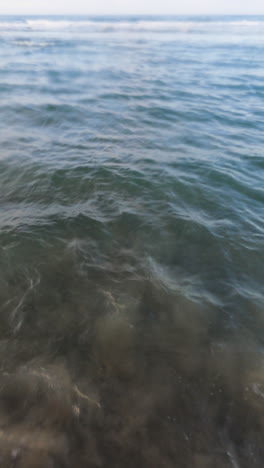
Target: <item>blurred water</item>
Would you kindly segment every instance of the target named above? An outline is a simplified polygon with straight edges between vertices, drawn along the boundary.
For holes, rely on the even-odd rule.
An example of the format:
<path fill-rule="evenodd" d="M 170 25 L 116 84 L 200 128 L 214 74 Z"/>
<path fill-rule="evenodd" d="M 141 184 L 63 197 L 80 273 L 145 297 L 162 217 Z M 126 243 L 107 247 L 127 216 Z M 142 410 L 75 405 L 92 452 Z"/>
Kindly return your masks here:
<path fill-rule="evenodd" d="M 263 177 L 264 17 L 156 17 L 88 18 L 0 17 L 0 333 L 1 370 L 0 379 L 0 454 L 2 467 L 98 467 L 263 467 L 263 414 L 264 382 L 263 339 L 263 268 L 264 200 Z"/>

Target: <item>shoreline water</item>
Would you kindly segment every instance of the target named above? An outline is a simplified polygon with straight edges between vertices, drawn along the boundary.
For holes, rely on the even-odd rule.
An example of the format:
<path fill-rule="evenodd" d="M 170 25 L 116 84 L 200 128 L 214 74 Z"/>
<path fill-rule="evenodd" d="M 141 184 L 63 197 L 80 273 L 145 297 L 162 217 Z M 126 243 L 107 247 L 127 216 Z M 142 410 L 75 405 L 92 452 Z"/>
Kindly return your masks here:
<path fill-rule="evenodd" d="M 79 22 L 75 19 L 25 18 L 0 19 L 0 337 L 0 454 L 2 467 L 24 468 L 111 467 L 261 468 L 263 463 L 263 398 L 264 394 L 263 337 L 263 198 L 263 65 L 264 17 L 222 18 L 187 18 L 183 20 L 114 18 Z"/>

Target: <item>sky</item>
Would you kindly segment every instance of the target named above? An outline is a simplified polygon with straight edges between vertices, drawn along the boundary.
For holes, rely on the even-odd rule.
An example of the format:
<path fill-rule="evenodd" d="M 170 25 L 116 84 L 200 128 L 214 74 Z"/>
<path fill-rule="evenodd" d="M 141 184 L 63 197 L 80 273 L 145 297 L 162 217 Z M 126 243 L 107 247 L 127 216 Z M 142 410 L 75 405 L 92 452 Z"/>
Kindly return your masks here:
<path fill-rule="evenodd" d="M 158 14 L 236 14 L 264 14 L 264 0 L 164 0 L 96 0 L 93 2 L 90 0 L 0 0 L 0 14 L 78 14 Z"/>

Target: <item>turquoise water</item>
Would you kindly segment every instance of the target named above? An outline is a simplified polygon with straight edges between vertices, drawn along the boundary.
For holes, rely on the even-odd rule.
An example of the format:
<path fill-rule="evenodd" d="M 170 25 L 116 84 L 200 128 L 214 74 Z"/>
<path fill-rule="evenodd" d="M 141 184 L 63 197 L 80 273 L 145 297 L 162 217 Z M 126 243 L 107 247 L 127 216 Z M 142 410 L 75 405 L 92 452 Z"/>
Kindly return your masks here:
<path fill-rule="evenodd" d="M 41 17 L 0 17 L 0 241 L 0 452 L 2 467 L 105 467 L 253 468 L 263 466 L 264 405 L 264 297 L 263 286 L 264 188 L 263 179 L 264 17 L 103 17 L 99 18 Z"/>

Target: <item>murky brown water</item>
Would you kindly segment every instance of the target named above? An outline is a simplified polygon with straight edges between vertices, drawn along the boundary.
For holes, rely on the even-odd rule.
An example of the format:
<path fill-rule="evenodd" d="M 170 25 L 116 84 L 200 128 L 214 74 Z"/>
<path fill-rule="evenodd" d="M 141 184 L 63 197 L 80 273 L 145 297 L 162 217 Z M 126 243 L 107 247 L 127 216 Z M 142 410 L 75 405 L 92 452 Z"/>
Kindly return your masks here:
<path fill-rule="evenodd" d="M 248 330 L 227 330 L 219 309 L 197 303 L 170 292 L 152 279 L 124 280 L 117 275 L 112 282 L 101 273 L 92 281 L 75 266 L 70 255 L 53 262 L 53 269 L 38 271 L 42 281 L 25 279 L 28 285 L 15 308 L 11 298 L 5 304 L 6 318 L 13 314 L 12 331 L 7 321 L 1 321 L 0 432 L 1 467 L 125 467 L 192 467 L 196 468 L 217 467 L 260 467 L 263 459 L 262 437 L 264 428 L 263 410 L 264 385 L 263 358 L 255 347 L 255 341 Z M 19 287 L 19 280 L 15 281 L 2 294 L 10 298 Z"/>

